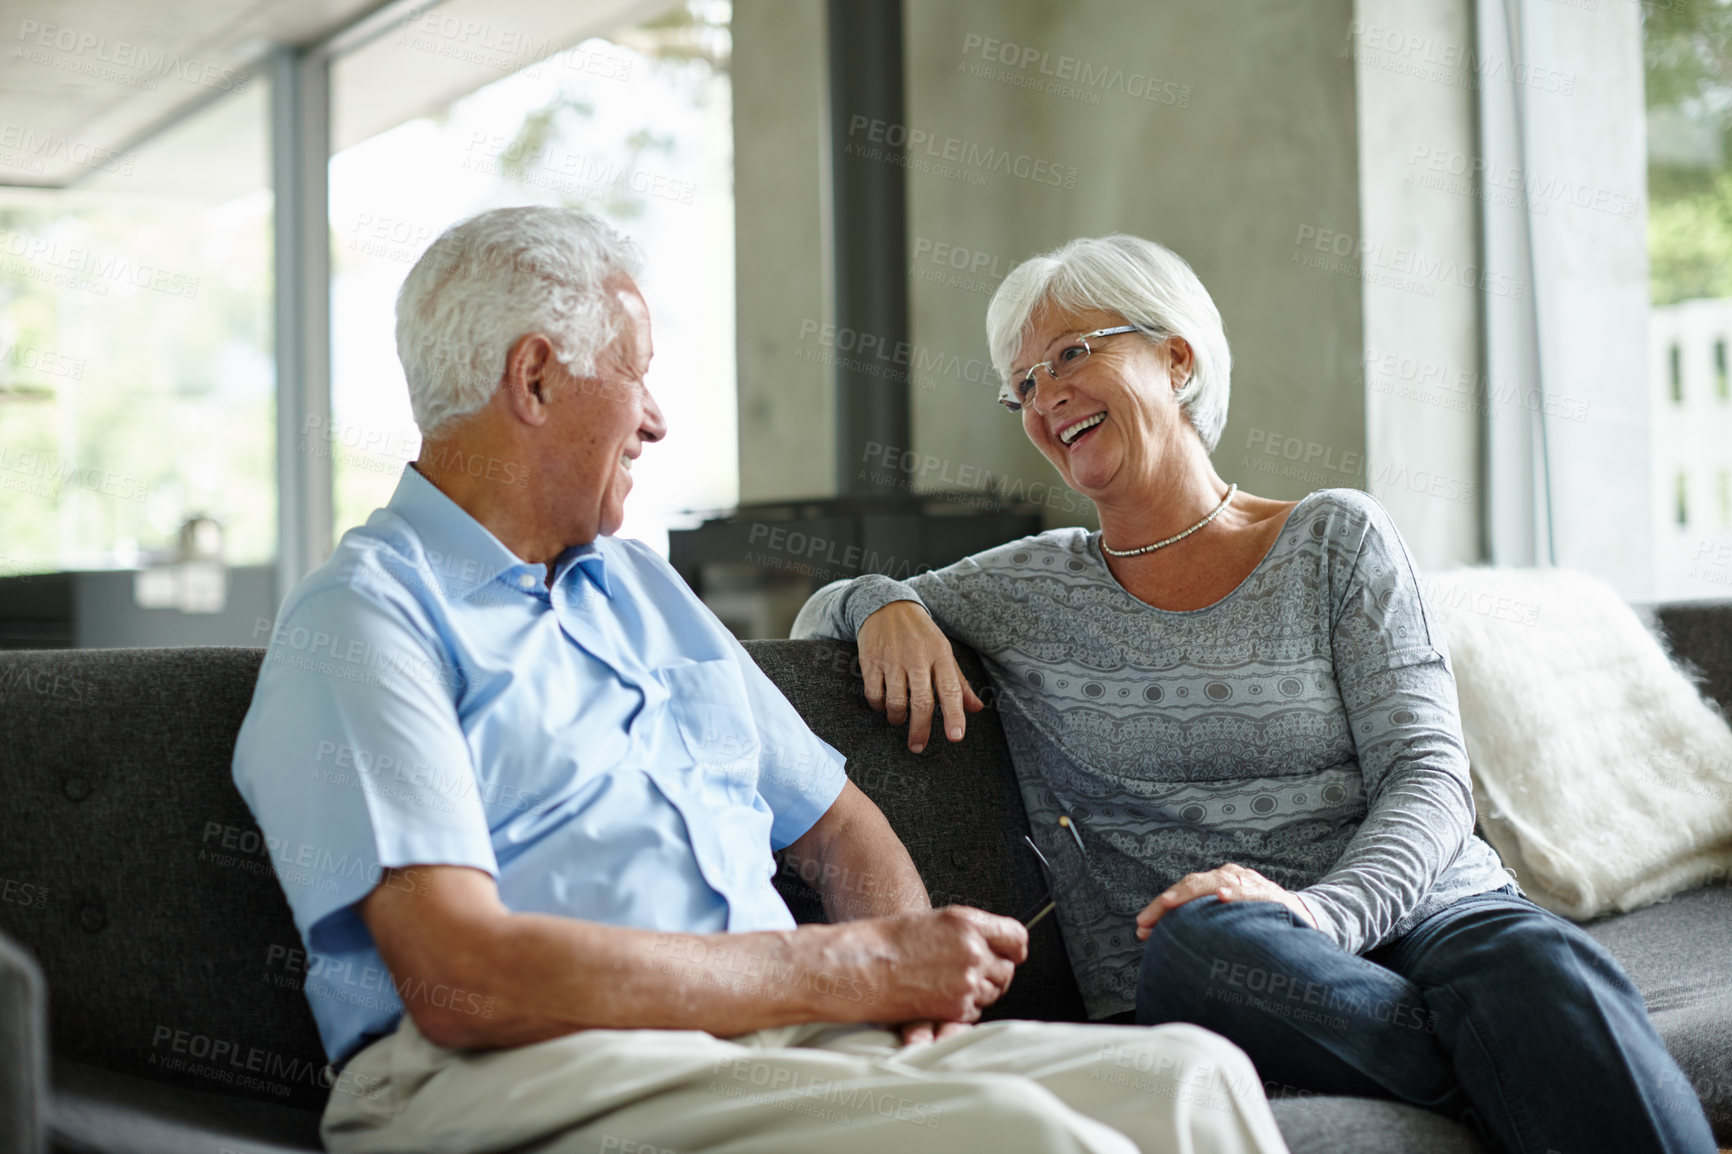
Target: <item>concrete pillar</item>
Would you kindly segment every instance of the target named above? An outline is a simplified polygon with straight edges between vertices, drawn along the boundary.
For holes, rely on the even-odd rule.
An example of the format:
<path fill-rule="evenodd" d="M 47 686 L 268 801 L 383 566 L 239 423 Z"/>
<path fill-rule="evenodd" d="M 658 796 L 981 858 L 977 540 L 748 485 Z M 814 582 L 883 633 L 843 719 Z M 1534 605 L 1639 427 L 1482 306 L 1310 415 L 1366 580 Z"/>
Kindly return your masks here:
<path fill-rule="evenodd" d="M 1483 290 L 1461 283 L 1466 271 L 1480 266 L 1475 96 L 1466 63 L 1475 42 L 1471 4 L 1464 0 L 1358 0 L 1352 47 L 1358 69 L 1361 223 L 1365 355 L 1356 383 L 1363 389 L 1367 415 L 1368 488 L 1387 507 L 1421 564 L 1429 568 L 1476 561 L 1480 550 L 1480 412 L 1486 400 L 1479 345 Z M 1411 54 L 1405 50 L 1410 39 L 1425 46 Z"/>
<path fill-rule="evenodd" d="M 830 322 L 827 251 L 827 157 L 824 147 L 824 5 L 810 0 L 734 0 L 732 21 L 733 47 L 732 75 L 735 133 L 736 300 L 740 499 L 743 503 L 835 495 L 833 378 L 823 326 Z"/>

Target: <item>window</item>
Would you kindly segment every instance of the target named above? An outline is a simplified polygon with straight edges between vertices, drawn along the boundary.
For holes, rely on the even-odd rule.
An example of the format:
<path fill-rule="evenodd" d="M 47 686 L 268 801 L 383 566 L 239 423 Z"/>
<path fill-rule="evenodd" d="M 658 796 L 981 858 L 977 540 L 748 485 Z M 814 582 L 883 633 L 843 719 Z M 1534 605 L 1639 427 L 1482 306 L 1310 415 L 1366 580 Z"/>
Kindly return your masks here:
<path fill-rule="evenodd" d="M 0 573 L 129 567 L 174 550 L 183 526 L 207 516 L 222 525 L 223 557 L 231 564 L 267 563 L 276 553 L 274 365 L 271 341 L 271 198 L 267 174 L 267 79 L 255 74 L 243 89 L 226 94 L 133 152 L 84 149 L 96 170 L 70 190 L 0 189 Z"/>
<path fill-rule="evenodd" d="M 1728 334 L 1732 334 L 1732 145 L 1732 5 L 1722 2 L 1642 4 L 1647 114 L 1651 362 L 1664 377 L 1656 382 L 1651 414 L 1656 522 L 1654 595 L 1661 599 L 1726 596 L 1726 586 L 1695 560 L 1732 543 L 1732 493 L 1728 489 L 1732 458 L 1732 383 L 1729 379 Z M 1703 481 L 1702 506 L 1690 509 L 1689 477 Z"/>
<path fill-rule="evenodd" d="M 694 3 L 647 24 L 586 40 L 549 58 L 511 60 L 510 73 L 451 103 L 434 116 L 412 119 L 343 149 L 331 158 L 333 364 L 331 441 L 337 533 L 358 523 L 389 499 L 404 465 L 420 448 L 394 343 L 394 301 L 404 276 L 422 252 L 443 229 L 483 209 L 515 204 L 562 204 L 598 213 L 637 242 L 646 258 L 642 287 L 651 309 L 656 353 L 648 382 L 669 422 L 669 437 L 634 466 L 634 490 L 622 531 L 666 552 L 666 531 L 691 510 L 732 505 L 738 497 L 733 332 L 732 139 L 727 5 Z M 341 122 L 346 101 L 363 101 L 374 70 L 367 60 L 341 62 L 333 74 L 333 105 Z"/>

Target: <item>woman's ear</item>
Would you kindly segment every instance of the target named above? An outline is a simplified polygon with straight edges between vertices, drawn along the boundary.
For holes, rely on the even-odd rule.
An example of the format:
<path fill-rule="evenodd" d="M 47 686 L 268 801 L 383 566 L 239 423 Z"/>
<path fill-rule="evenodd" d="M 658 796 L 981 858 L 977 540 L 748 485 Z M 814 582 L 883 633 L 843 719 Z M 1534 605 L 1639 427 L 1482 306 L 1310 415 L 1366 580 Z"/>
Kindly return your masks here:
<path fill-rule="evenodd" d="M 1169 365 L 1169 376 L 1172 389 L 1176 392 L 1185 387 L 1192 379 L 1195 369 L 1194 356 L 1191 346 L 1184 338 L 1177 336 L 1170 336 L 1165 344 Z"/>

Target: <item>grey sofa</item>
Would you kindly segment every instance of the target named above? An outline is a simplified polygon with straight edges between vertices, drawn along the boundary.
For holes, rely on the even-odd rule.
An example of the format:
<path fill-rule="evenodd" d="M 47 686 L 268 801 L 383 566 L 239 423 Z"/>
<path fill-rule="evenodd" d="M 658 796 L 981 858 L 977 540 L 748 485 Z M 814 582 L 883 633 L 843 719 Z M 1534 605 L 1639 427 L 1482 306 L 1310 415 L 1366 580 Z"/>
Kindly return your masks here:
<path fill-rule="evenodd" d="M 263 655 L 258 649 L 186 649 L 0 653 L 0 1108 L 0 1151 L 129 1151 L 168 1154 L 261 1154 L 318 1149 L 317 1121 L 330 1078 L 300 986 L 306 965 L 266 847 L 229 778 L 229 755 Z M 747 647 L 819 734 L 849 755 L 849 773 L 878 803 L 908 845 L 935 899 L 1026 916 L 1044 896 L 1036 863 L 1018 844 L 1027 822 L 993 712 L 978 715 L 965 743 L 938 745 L 917 758 L 862 700 L 851 647 L 825 642 L 756 642 Z M 1732 889 L 1723 882 L 1591 927 L 1634 976 L 1664 1037 L 1697 1088 L 1723 1145 L 1732 1145 Z M 1294 1154 L 1353 1151 L 1470 1152 L 1481 1148 L 1463 1127 L 1401 1104 L 1303 1096 L 1274 1103 Z M 1079 1019 L 1083 1008 L 1051 918 L 1034 930 L 1031 957 L 992 1016 Z M 1657 614 L 1678 653 L 1701 667 L 1708 690 L 1732 707 L 1732 603 L 1711 607 L 1664 606 Z M 798 877 L 784 873 L 777 881 L 801 921 L 822 919 L 815 895 Z M 964 652 L 965 667 L 977 687 L 985 684 L 977 659 Z"/>

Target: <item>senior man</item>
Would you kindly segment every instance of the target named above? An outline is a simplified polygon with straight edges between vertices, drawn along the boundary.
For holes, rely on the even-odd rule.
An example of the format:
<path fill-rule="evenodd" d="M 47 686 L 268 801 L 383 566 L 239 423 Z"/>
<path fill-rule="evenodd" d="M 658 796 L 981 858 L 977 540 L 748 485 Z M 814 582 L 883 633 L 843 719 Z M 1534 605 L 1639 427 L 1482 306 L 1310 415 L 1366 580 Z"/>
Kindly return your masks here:
<path fill-rule="evenodd" d="M 815 736 L 741 648 L 652 550 L 617 537 L 635 459 L 667 430 L 644 382 L 653 350 L 632 247 L 597 219 L 564 209 L 518 208 L 487 212 L 445 232 L 411 270 L 398 299 L 397 342 L 425 445 L 391 499 L 286 598 L 235 753 L 234 778 L 266 834 L 310 851 L 307 869 L 279 873 L 311 960 L 305 990 L 332 1062 L 343 1069 L 322 1123 L 333 1151 L 956 1151 L 1284 1150 L 1253 1068 L 1237 1048 L 1205 1030 L 1004 1022 L 966 1029 L 1006 989 L 1027 942 L 1017 922 L 968 908 L 933 909 L 911 860 L 878 809 L 842 774 L 842 756 Z M 819 882 L 833 925 L 797 927 L 771 883 L 774 848 Z"/>

